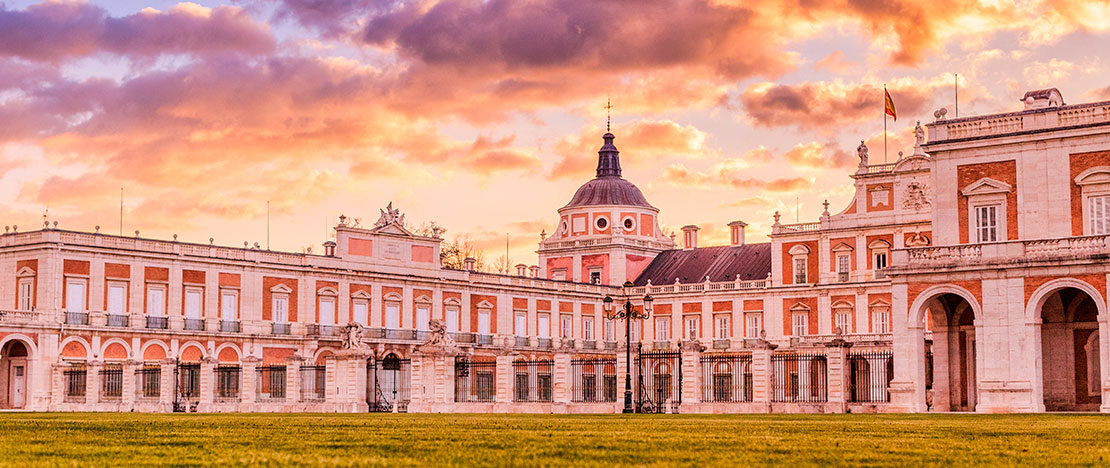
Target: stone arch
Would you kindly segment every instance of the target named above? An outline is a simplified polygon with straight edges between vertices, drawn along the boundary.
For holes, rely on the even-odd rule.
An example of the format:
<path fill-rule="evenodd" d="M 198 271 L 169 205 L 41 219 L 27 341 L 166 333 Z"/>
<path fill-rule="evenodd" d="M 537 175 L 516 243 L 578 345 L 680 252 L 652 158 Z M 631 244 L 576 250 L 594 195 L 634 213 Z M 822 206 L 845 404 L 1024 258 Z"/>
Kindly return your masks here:
<path fill-rule="evenodd" d="M 132 355 L 130 346 L 123 340 L 119 338 L 111 338 L 103 342 L 100 353 L 100 357 L 105 360 L 128 360 Z M 122 354 L 120 351 L 122 348 Z"/>
<path fill-rule="evenodd" d="M 1032 402 L 1036 411 L 1082 411 L 1095 409 L 1102 404 L 1101 382 L 1090 382 L 1091 377 L 1102 380 L 1100 367 L 1104 367 L 1105 350 L 1100 350 L 1097 344 L 1100 339 L 1099 324 L 1105 321 L 1107 306 L 1103 294 L 1090 283 L 1074 278 L 1065 277 L 1051 280 L 1040 286 L 1026 300 L 1026 321 L 1032 329 L 1035 358 Z M 1089 345 L 1093 339 L 1097 345 L 1093 348 Z M 1093 350 L 1100 354 L 1093 356 L 1088 353 Z M 1089 394 L 1089 389 L 1099 389 Z"/>
<path fill-rule="evenodd" d="M 965 300 L 971 308 L 976 322 L 982 321 L 983 315 L 982 310 L 977 298 L 968 290 L 959 286 L 948 284 L 943 284 L 930 287 L 918 294 L 913 303 L 909 309 L 911 329 L 916 325 L 920 325 L 916 328 L 924 328 L 925 313 L 928 302 L 935 298 L 945 294 L 953 294 L 959 296 Z"/>
<path fill-rule="evenodd" d="M 139 357 L 141 361 L 152 362 L 165 360 L 169 355 L 169 348 L 160 340 L 149 340 L 141 347 L 141 351 Z"/>
<path fill-rule="evenodd" d="M 61 357 L 66 358 L 73 358 L 85 360 L 91 359 L 93 355 L 91 348 L 87 342 L 82 337 L 71 336 L 62 341 L 59 347 L 61 351 Z"/>
<path fill-rule="evenodd" d="M 1039 320 L 1039 313 L 1048 297 L 1062 289 L 1067 288 L 1072 288 L 1077 289 L 1087 294 L 1094 301 L 1097 308 L 1099 316 L 1105 316 L 1107 313 L 1107 307 L 1105 299 L 1102 295 L 1095 287 L 1084 281 L 1072 278 L 1065 277 L 1052 280 L 1042 285 L 1031 294 L 1026 304 L 1026 318 L 1031 321 L 1035 321 Z"/>
<path fill-rule="evenodd" d="M 22 343 L 27 350 L 28 358 L 33 360 L 37 355 L 38 351 L 34 341 L 32 338 L 26 335 L 18 333 L 13 333 L 0 338 L 0 350 L 7 346 L 9 342 L 18 341 Z"/>
<path fill-rule="evenodd" d="M 181 361 L 198 362 L 206 357 L 205 348 L 199 343 L 194 341 L 190 341 L 181 346 L 178 351 L 178 356 Z"/>
<path fill-rule="evenodd" d="M 217 348 L 215 353 L 219 362 L 222 363 L 238 363 L 241 359 L 241 354 L 238 348 L 234 344 L 228 343 L 224 343 Z"/>
<path fill-rule="evenodd" d="M 317 365 L 323 365 L 323 364 L 328 356 L 334 356 L 337 351 L 336 349 L 328 347 L 321 347 L 316 350 L 312 358 L 312 362 Z"/>

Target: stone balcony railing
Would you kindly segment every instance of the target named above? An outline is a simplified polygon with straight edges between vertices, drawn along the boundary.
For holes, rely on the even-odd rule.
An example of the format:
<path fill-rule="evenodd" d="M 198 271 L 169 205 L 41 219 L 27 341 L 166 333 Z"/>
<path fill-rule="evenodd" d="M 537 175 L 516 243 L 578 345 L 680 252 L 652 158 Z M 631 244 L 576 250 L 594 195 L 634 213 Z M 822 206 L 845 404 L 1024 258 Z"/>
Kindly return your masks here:
<path fill-rule="evenodd" d="M 631 288 L 630 294 L 638 296 L 648 294 L 656 295 L 671 294 L 696 293 L 708 291 L 720 291 L 758 289 L 763 289 L 771 286 L 771 279 L 762 279 L 760 280 L 742 280 L 722 282 L 708 282 L 685 284 L 659 285 L 660 286 L 650 285 Z"/>
<path fill-rule="evenodd" d="M 1110 102 L 1097 102 L 1076 105 L 983 116 L 962 119 L 942 120 L 929 124 L 930 144 L 934 144 L 949 140 L 956 140 L 1009 134 L 1013 133 L 1059 127 L 1071 127 L 1089 124 L 1106 123 L 1110 122 Z"/>
<path fill-rule="evenodd" d="M 0 324 L 26 324 L 40 322 L 42 319 L 42 314 L 35 311 L 26 311 L 0 310 Z"/>
<path fill-rule="evenodd" d="M 1013 263 L 1048 260 L 1063 260 L 1110 256 L 1110 236 L 1084 236 L 1050 239 L 1028 240 L 901 249 L 894 250 L 892 267 L 894 271 L 988 264 Z"/>

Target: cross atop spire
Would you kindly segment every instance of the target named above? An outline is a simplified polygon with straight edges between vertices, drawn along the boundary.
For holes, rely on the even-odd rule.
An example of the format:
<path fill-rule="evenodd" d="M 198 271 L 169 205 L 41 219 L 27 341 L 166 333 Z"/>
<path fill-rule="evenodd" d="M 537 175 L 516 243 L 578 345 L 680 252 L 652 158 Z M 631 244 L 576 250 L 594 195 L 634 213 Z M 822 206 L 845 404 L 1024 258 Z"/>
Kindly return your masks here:
<path fill-rule="evenodd" d="M 610 132 L 611 114 L 610 112 L 612 107 L 611 105 L 611 101 L 607 96 L 607 106 L 606 104 L 605 108 L 607 111 L 607 119 L 606 132 L 608 133 Z"/>

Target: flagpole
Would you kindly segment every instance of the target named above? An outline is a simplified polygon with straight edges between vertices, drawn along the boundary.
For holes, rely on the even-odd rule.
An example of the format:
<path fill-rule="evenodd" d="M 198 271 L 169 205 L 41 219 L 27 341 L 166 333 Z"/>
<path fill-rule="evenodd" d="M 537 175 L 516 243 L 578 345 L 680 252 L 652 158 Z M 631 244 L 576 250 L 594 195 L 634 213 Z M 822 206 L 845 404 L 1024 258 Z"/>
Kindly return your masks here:
<path fill-rule="evenodd" d="M 886 97 L 887 93 L 886 89 L 886 85 L 884 84 L 883 108 L 884 128 L 883 137 L 884 147 L 884 164 L 888 163 L 887 162 L 887 104 Z"/>

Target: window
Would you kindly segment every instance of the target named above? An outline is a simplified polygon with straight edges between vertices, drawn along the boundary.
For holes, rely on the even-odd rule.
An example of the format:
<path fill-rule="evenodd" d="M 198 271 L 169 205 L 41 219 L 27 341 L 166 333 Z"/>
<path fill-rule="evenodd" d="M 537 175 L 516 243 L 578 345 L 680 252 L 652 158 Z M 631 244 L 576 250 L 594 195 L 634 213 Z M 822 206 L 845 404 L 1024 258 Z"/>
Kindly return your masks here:
<path fill-rule="evenodd" d="M 80 313 L 86 311 L 86 280 L 82 279 L 72 279 L 67 279 L 66 286 L 66 308 L 67 312 L 75 312 Z"/>
<path fill-rule="evenodd" d="M 602 273 L 600 269 L 590 269 L 589 274 L 590 284 L 602 284 Z"/>
<path fill-rule="evenodd" d="M 19 303 L 19 310 L 24 311 L 29 311 L 33 309 L 33 278 L 21 278 L 19 281 L 19 288 L 18 292 L 19 298 L 18 305 Z"/>
<path fill-rule="evenodd" d="M 604 341 L 615 341 L 615 325 L 614 321 L 610 320 L 605 320 L 603 324 L 604 330 Z"/>
<path fill-rule="evenodd" d="M 284 294 L 273 294 L 272 307 L 273 310 L 272 319 L 274 323 L 284 323 L 288 322 L 288 296 Z M 225 320 L 232 320 L 234 319 L 229 319 L 225 318 Z"/>
<path fill-rule="evenodd" d="M 416 321 L 415 328 L 420 331 L 428 331 L 430 328 L 431 305 L 427 303 L 418 303 L 416 306 Z"/>
<path fill-rule="evenodd" d="M 336 321 L 336 301 L 334 296 L 325 296 L 319 298 L 319 325 L 334 325 Z"/>
<path fill-rule="evenodd" d="M 630 333 L 632 341 L 640 341 L 641 337 L 642 320 L 636 320 L 631 322 L 631 328 Z"/>
<path fill-rule="evenodd" d="M 1104 195 L 1100 196 L 1092 196 L 1088 198 L 1088 203 L 1089 235 L 1103 235 L 1110 234 L 1110 195 Z"/>
<path fill-rule="evenodd" d="M 537 321 L 538 325 L 537 329 L 539 338 L 545 339 L 550 338 L 550 313 L 538 313 L 537 316 Z"/>
<path fill-rule="evenodd" d="M 602 216 L 603 217 L 598 217 L 596 221 L 596 226 L 598 230 L 604 230 L 608 228 L 608 220 L 606 217 Z"/>
<path fill-rule="evenodd" d="M 154 316 L 166 316 L 165 298 L 166 292 L 165 286 L 159 285 L 147 285 L 147 315 Z"/>
<path fill-rule="evenodd" d="M 491 325 L 490 321 L 491 317 L 491 311 L 487 308 L 480 308 L 478 312 L 478 316 L 477 333 L 480 335 L 490 335 L 491 331 Z"/>
<path fill-rule="evenodd" d="M 460 331 L 459 320 L 460 307 L 458 305 L 450 304 L 446 306 L 446 320 L 447 330 L 450 332 L 456 332 Z"/>
<path fill-rule="evenodd" d="M 635 227 L 635 220 L 631 217 L 625 217 L 622 223 L 625 230 L 629 232 L 633 231 Z"/>
<path fill-rule="evenodd" d="M 996 242 L 998 239 L 998 220 L 997 216 L 999 205 L 975 206 L 975 223 L 976 243 L 991 242 Z"/>
<path fill-rule="evenodd" d="M 223 290 L 221 293 L 221 313 L 220 318 L 224 321 L 236 321 L 238 314 L 238 291 L 232 290 Z"/>
<path fill-rule="evenodd" d="M 369 304 L 368 299 L 358 298 L 353 300 L 353 319 L 355 323 L 364 326 L 368 326 Z"/>
<path fill-rule="evenodd" d="M 658 317 L 655 321 L 655 341 L 665 341 L 669 340 L 670 336 L 669 329 L 670 317 Z"/>
<path fill-rule="evenodd" d="M 527 336 L 527 313 L 522 311 L 515 314 L 515 334 L 518 336 Z"/>
<path fill-rule="evenodd" d="M 806 312 L 797 312 L 793 313 L 793 336 L 804 336 L 808 334 L 809 328 L 808 321 L 808 311 Z"/>
<path fill-rule="evenodd" d="M 756 338 L 760 337 L 762 328 L 761 319 L 761 314 L 755 313 L 746 314 L 746 337 L 752 338 Z"/>
<path fill-rule="evenodd" d="M 879 252 L 875 252 L 873 264 L 876 271 L 881 271 L 885 270 L 888 264 L 888 259 L 886 251 L 881 251 Z"/>
<path fill-rule="evenodd" d="M 889 252 L 891 245 L 888 241 L 877 239 L 868 244 L 872 257 L 872 262 L 871 266 L 874 273 L 874 280 L 883 279 L 887 277 L 885 271 L 889 264 Z"/>
<path fill-rule="evenodd" d="M 593 331 L 593 317 L 583 317 L 582 322 L 582 338 L 585 340 L 594 340 Z"/>
<path fill-rule="evenodd" d="M 851 333 L 851 326 L 850 313 L 846 311 L 840 311 L 835 313 L 834 320 L 836 329 L 839 329 L 841 334 L 846 334 Z"/>
<path fill-rule="evenodd" d="M 561 315 L 561 338 L 573 338 L 572 316 L 568 315 Z"/>
<path fill-rule="evenodd" d="M 875 310 L 873 314 L 873 327 L 874 333 L 878 333 L 883 334 L 891 332 L 890 323 L 890 312 L 888 308 L 884 307 Z"/>
<path fill-rule="evenodd" d="M 401 303 L 397 301 L 387 301 L 385 304 L 385 328 L 390 329 L 400 329 L 400 313 Z"/>
<path fill-rule="evenodd" d="M 687 340 L 695 340 L 699 339 L 699 335 L 700 317 L 695 316 L 691 316 L 685 318 L 686 330 L 685 336 Z"/>
<path fill-rule="evenodd" d="M 114 315 L 121 315 L 125 314 L 126 306 L 125 302 L 126 298 L 126 284 L 122 283 L 110 282 L 108 286 L 107 313 Z"/>
<path fill-rule="evenodd" d="M 185 318 L 192 319 L 198 319 L 201 317 L 203 290 L 200 288 L 190 287 L 185 289 L 184 306 L 184 310 Z"/>
<path fill-rule="evenodd" d="M 850 274 L 850 256 L 847 254 L 839 254 L 837 257 L 837 264 L 838 282 L 848 282 Z"/>
<path fill-rule="evenodd" d="M 803 284 L 807 283 L 807 256 L 793 256 L 794 280 L 794 284 Z"/>
<path fill-rule="evenodd" d="M 717 325 L 717 338 L 722 339 L 726 339 L 731 337 L 731 323 L 730 316 L 722 315 L 717 317 L 716 321 Z"/>

